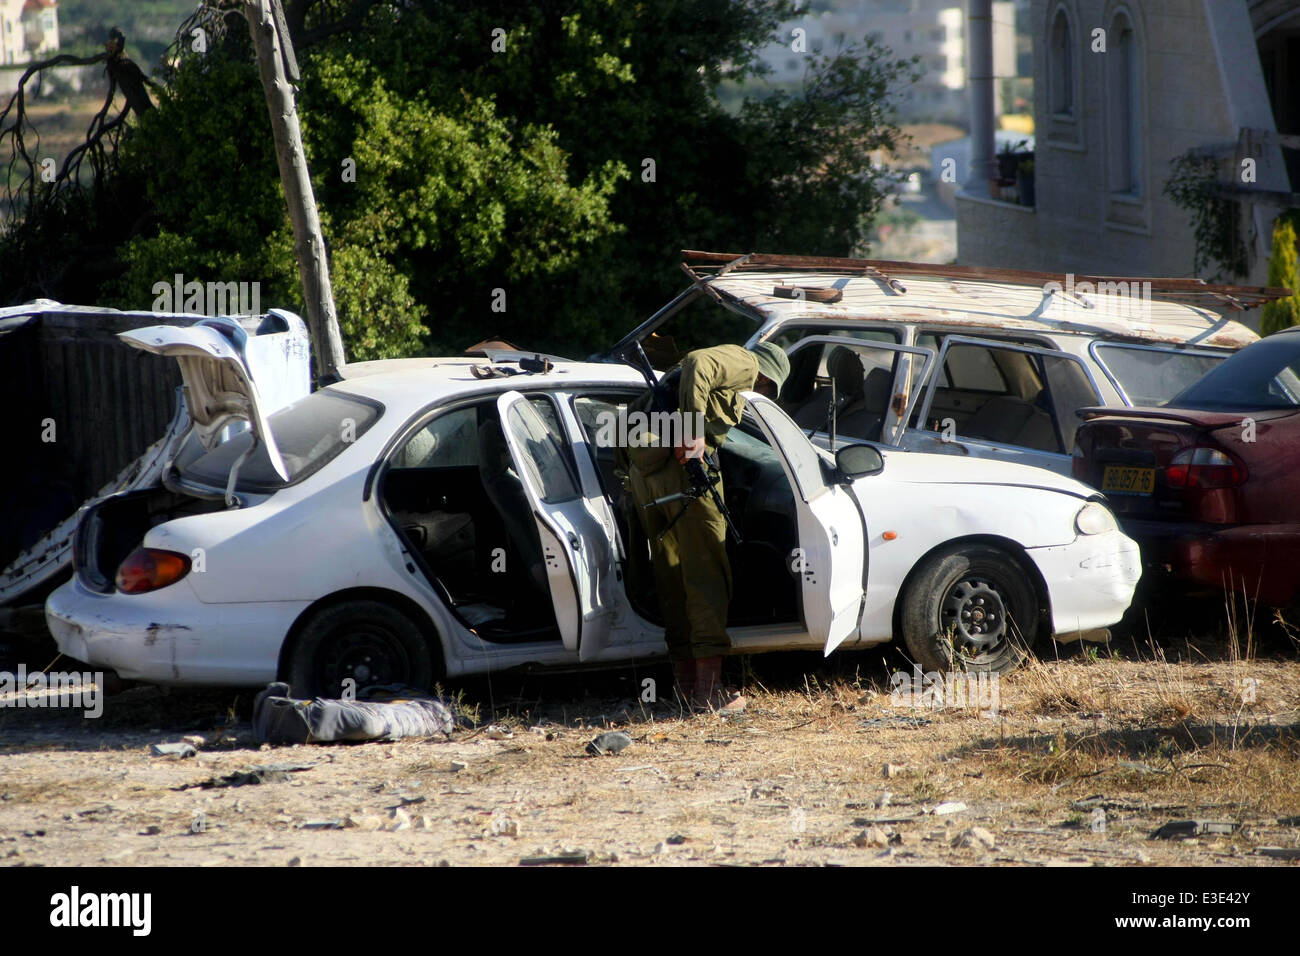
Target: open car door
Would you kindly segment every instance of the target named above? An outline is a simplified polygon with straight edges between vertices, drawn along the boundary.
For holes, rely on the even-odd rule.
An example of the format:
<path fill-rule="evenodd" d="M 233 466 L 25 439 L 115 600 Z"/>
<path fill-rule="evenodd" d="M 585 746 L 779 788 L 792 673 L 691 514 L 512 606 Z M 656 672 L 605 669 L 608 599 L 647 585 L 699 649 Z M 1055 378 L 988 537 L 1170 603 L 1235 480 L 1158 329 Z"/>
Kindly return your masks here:
<path fill-rule="evenodd" d="M 498 397 L 497 406 L 507 445 L 537 525 L 557 624 L 565 649 L 578 651 L 580 661 L 593 660 L 606 645 L 610 630 L 613 608 L 611 592 L 615 578 L 615 556 L 606 526 L 589 508 L 572 460 L 568 440 L 552 428 L 523 394 L 511 390 Z"/>
<path fill-rule="evenodd" d="M 803 622 L 810 636 L 824 643 L 826 655 L 858 632 L 863 597 L 866 544 L 862 514 L 847 490 L 828 481 L 821 456 L 798 427 L 774 402 L 754 392 L 745 392 L 747 417 L 751 414 L 778 454 L 793 488 L 797 514 L 798 550 L 791 558 L 791 568 L 800 575 Z"/>

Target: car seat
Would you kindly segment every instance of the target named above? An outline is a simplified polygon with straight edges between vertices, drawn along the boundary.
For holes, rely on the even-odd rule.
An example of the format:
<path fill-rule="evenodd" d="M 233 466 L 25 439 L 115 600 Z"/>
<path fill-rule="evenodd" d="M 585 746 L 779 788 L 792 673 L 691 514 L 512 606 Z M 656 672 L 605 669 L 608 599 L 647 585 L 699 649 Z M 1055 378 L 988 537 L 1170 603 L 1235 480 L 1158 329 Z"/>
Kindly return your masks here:
<path fill-rule="evenodd" d="M 827 360 L 827 374 L 835 383 L 835 398 L 837 405 L 837 417 L 844 410 L 862 399 L 865 385 L 862 363 L 855 352 L 847 347 L 836 346 Z M 801 428 L 822 431 L 827 429 L 832 391 L 830 387 L 820 387 L 796 412 L 792 417 Z"/>

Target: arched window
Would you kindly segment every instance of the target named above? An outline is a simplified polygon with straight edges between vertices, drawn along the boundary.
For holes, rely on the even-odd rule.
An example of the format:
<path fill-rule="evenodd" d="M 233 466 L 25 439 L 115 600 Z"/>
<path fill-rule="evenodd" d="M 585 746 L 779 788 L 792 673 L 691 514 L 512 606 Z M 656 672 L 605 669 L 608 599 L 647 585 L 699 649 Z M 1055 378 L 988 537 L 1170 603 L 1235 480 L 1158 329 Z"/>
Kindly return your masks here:
<path fill-rule="evenodd" d="M 1127 15 L 1120 11 L 1113 19 L 1108 34 L 1107 75 L 1108 177 L 1111 193 L 1141 196 L 1142 172 L 1142 129 L 1141 60 L 1137 35 Z"/>
<path fill-rule="evenodd" d="M 1061 115 L 1074 115 L 1074 58 L 1073 39 L 1068 16 L 1064 8 L 1058 8 L 1052 21 L 1049 46 L 1049 101 L 1051 113 Z"/>

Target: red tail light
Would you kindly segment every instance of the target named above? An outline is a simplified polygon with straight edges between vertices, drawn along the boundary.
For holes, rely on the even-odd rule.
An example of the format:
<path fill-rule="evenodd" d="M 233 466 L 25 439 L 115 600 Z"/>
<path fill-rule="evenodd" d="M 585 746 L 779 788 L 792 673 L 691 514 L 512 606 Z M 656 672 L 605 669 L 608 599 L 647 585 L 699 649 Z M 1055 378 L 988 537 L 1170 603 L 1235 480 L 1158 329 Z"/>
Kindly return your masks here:
<path fill-rule="evenodd" d="M 1222 451 L 1202 446 L 1182 449 L 1173 455 L 1164 471 L 1164 483 L 1173 488 L 1206 489 L 1239 487 L 1248 478 L 1245 466 Z"/>
<path fill-rule="evenodd" d="M 129 594 L 143 593 L 162 588 L 178 581 L 189 572 L 191 566 L 190 557 L 179 553 L 159 549 L 141 548 L 132 552 L 121 564 L 116 574 L 116 585 L 119 591 Z"/>

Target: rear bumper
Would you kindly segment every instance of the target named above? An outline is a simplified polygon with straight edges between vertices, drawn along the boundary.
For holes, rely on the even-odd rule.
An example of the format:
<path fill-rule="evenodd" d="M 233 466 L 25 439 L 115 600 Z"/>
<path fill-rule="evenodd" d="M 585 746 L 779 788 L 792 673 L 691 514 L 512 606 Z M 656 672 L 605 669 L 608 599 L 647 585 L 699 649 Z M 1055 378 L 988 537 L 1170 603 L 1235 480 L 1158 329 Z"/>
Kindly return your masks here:
<path fill-rule="evenodd" d="M 185 582 L 144 595 L 100 594 L 86 589 L 76 577 L 52 592 L 45 606 L 46 623 L 61 653 L 103 669 L 116 671 L 123 678 L 163 684 L 204 684 L 222 686 L 262 686 L 276 678 L 279 653 L 287 631 L 308 602 L 263 602 L 246 604 L 202 605 Z"/>
<path fill-rule="evenodd" d="M 1124 530 L 1141 544 L 1144 567 L 1151 576 L 1150 584 L 1175 581 L 1192 588 L 1222 591 L 1230 586 L 1235 590 L 1244 589 L 1248 598 L 1267 605 L 1285 607 L 1296 601 L 1300 587 L 1300 524 L 1241 525 L 1231 526 L 1129 519 L 1124 521 Z"/>
<path fill-rule="evenodd" d="M 1119 621 L 1132 601 L 1136 585 L 1141 575 L 1141 562 L 1138 544 L 1118 530 L 1096 535 L 1081 535 L 1068 545 L 1030 549 L 1026 552 L 1038 567 L 1048 586 L 1054 635 L 1069 635 L 1105 628 Z"/>

